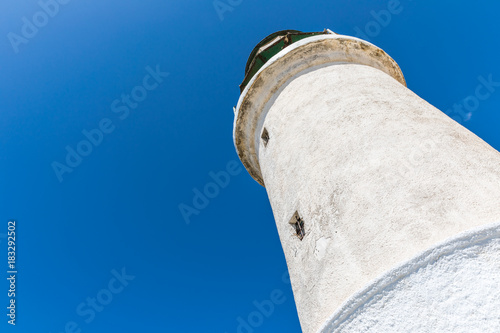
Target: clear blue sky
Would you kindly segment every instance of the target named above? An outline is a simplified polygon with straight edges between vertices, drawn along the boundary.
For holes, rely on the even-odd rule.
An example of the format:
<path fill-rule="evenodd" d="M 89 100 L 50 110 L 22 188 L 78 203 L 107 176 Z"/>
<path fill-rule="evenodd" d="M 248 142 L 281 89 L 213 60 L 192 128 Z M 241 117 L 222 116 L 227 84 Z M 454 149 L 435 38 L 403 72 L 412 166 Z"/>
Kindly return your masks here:
<path fill-rule="evenodd" d="M 7 281 L 0 283 L 0 332 L 237 332 L 241 320 L 255 324 L 242 332 L 301 332 L 289 283 L 283 281 L 286 265 L 266 193 L 242 168 L 232 143 L 233 107 L 237 102 L 246 60 L 254 45 L 270 33 L 285 29 L 320 31 L 327 27 L 340 34 L 355 35 L 360 30 L 398 61 L 410 89 L 443 111 L 467 102 L 471 113 L 463 118 L 456 110 L 449 113 L 498 150 L 500 146 L 500 87 L 494 87 L 486 99 L 474 99 L 482 78 L 500 82 L 500 38 L 499 3 L 492 0 L 479 3 L 454 1 L 402 0 L 389 19 L 382 15 L 378 24 L 374 15 L 391 6 L 388 1 L 302 1 L 220 0 L 228 6 L 217 12 L 212 1 L 110 1 L 92 2 L 60 0 L 59 8 L 44 6 L 53 15 L 40 14 L 41 6 L 34 0 L 0 2 L 0 237 L 2 277 L 6 275 L 6 234 L 8 219 L 17 219 L 17 328 L 7 324 Z M 228 162 L 233 174 L 224 188 L 210 188 L 213 198 L 197 202 L 198 208 L 186 224 L 178 205 L 193 206 L 194 189 L 203 190 L 212 180 L 211 175 L 226 169 Z M 269 305 L 273 290 L 279 301 L 268 316 L 258 315 L 255 302 Z M 84 155 L 80 160 L 71 151 L 78 150 Z M 126 98 L 133 93 L 138 102 Z"/>

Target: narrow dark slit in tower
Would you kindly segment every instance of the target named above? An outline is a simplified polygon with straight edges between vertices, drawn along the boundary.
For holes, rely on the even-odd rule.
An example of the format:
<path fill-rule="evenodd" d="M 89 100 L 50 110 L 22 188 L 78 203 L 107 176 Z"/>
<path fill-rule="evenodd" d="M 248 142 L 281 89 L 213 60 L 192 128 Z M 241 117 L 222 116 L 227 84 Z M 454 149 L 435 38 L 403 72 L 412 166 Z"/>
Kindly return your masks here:
<path fill-rule="evenodd" d="M 269 134 L 266 128 L 264 128 L 262 133 L 261 138 L 263 141 L 264 147 L 266 147 L 268 143 L 269 139 Z"/>
<path fill-rule="evenodd" d="M 303 239 L 305 235 L 305 231 L 304 222 L 302 218 L 300 216 L 298 212 L 297 210 L 289 222 L 294 228 L 295 230 L 296 236 L 301 240 Z"/>

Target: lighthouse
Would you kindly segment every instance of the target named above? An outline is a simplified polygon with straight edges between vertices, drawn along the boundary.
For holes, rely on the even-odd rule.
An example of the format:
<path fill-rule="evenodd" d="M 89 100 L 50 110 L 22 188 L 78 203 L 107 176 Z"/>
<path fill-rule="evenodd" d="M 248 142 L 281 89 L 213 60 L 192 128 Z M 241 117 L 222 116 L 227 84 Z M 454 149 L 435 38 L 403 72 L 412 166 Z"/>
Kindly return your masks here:
<path fill-rule="evenodd" d="M 500 332 L 500 153 L 478 137 L 408 89 L 402 72 L 397 63 L 379 47 L 358 38 L 336 34 L 327 29 L 320 32 L 306 33 L 294 30 L 279 31 L 265 38 L 253 49 L 248 60 L 235 113 L 233 138 L 239 158 L 251 176 L 266 189 L 287 263 L 300 322 L 303 332 Z"/>

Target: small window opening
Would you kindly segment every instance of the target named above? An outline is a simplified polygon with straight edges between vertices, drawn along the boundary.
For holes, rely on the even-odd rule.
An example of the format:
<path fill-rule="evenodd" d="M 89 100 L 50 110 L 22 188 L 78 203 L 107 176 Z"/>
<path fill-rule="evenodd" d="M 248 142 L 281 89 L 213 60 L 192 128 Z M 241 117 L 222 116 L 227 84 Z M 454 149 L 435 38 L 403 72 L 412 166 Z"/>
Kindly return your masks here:
<path fill-rule="evenodd" d="M 289 223 L 294 227 L 296 236 L 301 240 L 303 239 L 305 235 L 305 231 L 304 222 L 302 218 L 300 216 L 298 212 L 299 211 L 296 211 L 291 219 Z"/>
<path fill-rule="evenodd" d="M 269 134 L 266 128 L 264 128 L 262 133 L 261 138 L 263 141 L 264 147 L 266 147 L 268 143 L 269 139 Z"/>

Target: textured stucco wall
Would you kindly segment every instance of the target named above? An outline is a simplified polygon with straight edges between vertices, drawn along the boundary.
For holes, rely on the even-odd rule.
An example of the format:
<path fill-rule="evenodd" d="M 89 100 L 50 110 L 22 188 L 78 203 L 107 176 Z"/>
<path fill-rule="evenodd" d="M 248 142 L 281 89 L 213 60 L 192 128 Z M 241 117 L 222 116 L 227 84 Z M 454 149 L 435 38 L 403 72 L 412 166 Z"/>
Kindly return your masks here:
<path fill-rule="evenodd" d="M 428 250 L 404 264 L 393 269 L 350 298 L 323 329 L 321 333 L 340 332 L 346 333 L 377 332 L 391 333 L 410 332 L 426 333 L 441 332 L 466 333 L 500 333 L 500 222 L 482 228 L 473 230 L 452 238 Z"/>
<path fill-rule="evenodd" d="M 500 219 L 500 154 L 478 138 L 381 71 L 367 66 L 352 64 L 325 66 L 295 77 L 279 94 L 267 113 L 263 126 L 268 130 L 270 138 L 267 147 L 259 146 L 259 162 L 289 268 L 300 319 L 304 332 L 315 332 L 326 318 L 352 294 L 383 272 L 446 238 L 472 227 Z M 289 222 L 296 209 L 305 221 L 306 235 L 302 241 L 295 236 Z"/>
<path fill-rule="evenodd" d="M 407 89 L 397 66 L 382 52 L 377 51 L 367 43 L 361 47 L 350 39 L 336 43 L 312 36 L 313 49 L 307 45 L 309 38 L 275 56 L 248 85 L 238 103 L 235 125 L 235 143 L 240 157 L 252 176 L 265 184 L 290 272 L 292 285 L 302 328 L 305 333 L 317 332 L 331 315 L 348 299 L 372 280 L 434 245 L 465 230 L 500 220 L 500 154 L 479 138 Z M 305 222 L 306 237 L 300 241 L 289 222 L 296 210 Z M 340 61 L 317 61 L 333 47 L 331 52 L 344 53 L 336 56 Z M 270 134 L 266 148 L 260 137 L 264 126 Z"/>

